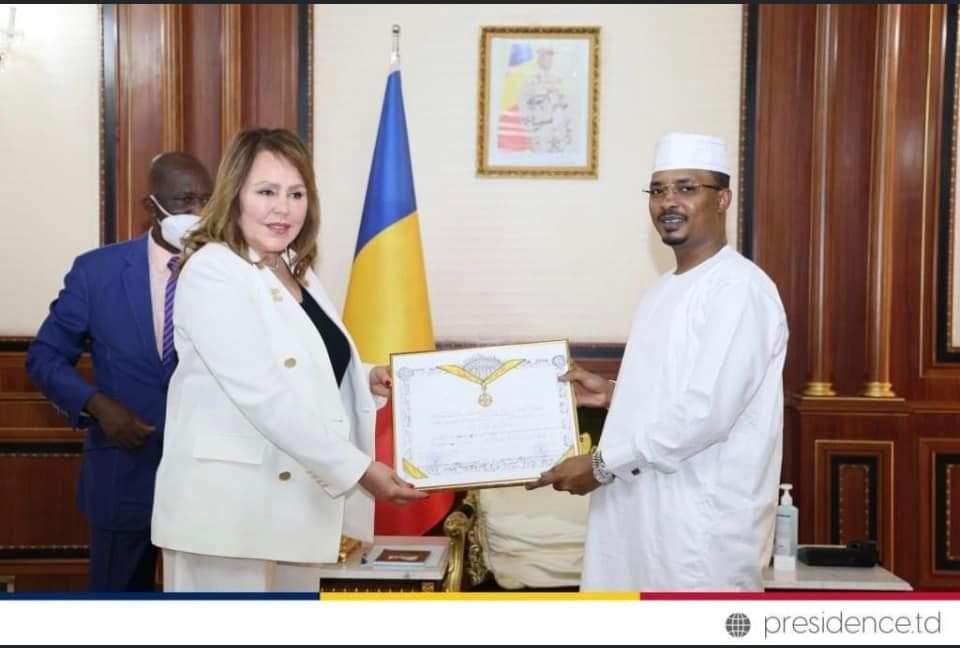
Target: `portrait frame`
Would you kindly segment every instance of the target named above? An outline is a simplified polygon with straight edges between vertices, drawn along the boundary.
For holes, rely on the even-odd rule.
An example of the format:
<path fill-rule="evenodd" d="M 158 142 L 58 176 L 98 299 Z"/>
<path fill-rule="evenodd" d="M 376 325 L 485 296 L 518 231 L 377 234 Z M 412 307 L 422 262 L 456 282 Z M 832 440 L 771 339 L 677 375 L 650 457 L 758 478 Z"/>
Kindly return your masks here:
<path fill-rule="evenodd" d="M 599 92 L 600 76 L 600 26 L 486 26 L 480 33 L 477 121 L 477 176 L 548 178 L 579 178 L 596 179 L 598 175 Z"/>

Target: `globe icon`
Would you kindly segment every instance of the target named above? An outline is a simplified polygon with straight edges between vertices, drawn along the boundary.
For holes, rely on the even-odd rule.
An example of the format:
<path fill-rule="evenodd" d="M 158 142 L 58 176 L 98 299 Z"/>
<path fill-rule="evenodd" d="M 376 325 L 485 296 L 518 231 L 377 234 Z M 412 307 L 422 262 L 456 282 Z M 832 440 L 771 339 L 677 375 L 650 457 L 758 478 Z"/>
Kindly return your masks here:
<path fill-rule="evenodd" d="M 749 617 L 745 613 L 738 612 L 729 615 L 726 620 L 725 625 L 726 630 L 731 637 L 736 638 L 743 638 L 750 632 L 751 624 Z"/>

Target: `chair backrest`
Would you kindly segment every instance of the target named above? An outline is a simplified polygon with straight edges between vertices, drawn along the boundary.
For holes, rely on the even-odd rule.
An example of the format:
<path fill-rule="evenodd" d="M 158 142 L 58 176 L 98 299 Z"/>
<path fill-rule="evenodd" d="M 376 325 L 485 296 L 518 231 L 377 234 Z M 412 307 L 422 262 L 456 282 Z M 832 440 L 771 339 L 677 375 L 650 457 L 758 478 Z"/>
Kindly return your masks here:
<path fill-rule="evenodd" d="M 491 571 L 499 586 L 507 589 L 573 587 L 580 583 L 589 499 L 546 488 L 530 491 L 522 487 L 509 487 L 478 490 L 474 492 L 476 540 L 480 547 L 484 564 Z M 581 452 L 590 452 L 591 442 L 589 434 L 581 434 Z"/>

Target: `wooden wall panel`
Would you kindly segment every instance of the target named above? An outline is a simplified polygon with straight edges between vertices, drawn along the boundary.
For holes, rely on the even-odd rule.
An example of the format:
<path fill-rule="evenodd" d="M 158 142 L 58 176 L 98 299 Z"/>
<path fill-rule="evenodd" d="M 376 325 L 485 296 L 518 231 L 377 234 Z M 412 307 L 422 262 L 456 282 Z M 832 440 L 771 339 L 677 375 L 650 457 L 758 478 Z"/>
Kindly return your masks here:
<path fill-rule="evenodd" d="M 64 419 L 36 389 L 29 380 L 25 368 L 26 353 L 21 352 L 2 352 L 0 356 L 0 433 L 14 429 L 25 429 L 36 430 L 37 434 L 46 435 L 48 431 L 61 428 L 64 424 Z M 93 373 L 88 357 L 83 357 L 78 364 L 78 371 L 92 381 Z"/>
<path fill-rule="evenodd" d="M 247 4 L 241 8 L 242 44 L 242 126 L 282 127 L 296 131 L 298 124 L 298 86 L 298 7 L 294 4 Z"/>
<path fill-rule="evenodd" d="M 916 524 L 915 493 L 893 485 L 915 483 L 913 455 L 907 430 L 908 414 L 902 407 L 902 402 L 891 404 L 890 411 L 874 413 L 863 411 L 871 405 L 864 399 L 806 399 L 796 405 L 791 415 L 799 419 L 797 426 L 799 453 L 792 477 L 796 493 L 795 501 L 800 511 L 800 543 L 843 544 L 866 531 L 871 539 L 876 540 L 884 563 L 902 575 L 913 573 L 912 542 L 898 540 L 912 534 Z"/>
<path fill-rule="evenodd" d="M 891 398 L 896 396 L 890 377 L 893 231 L 896 183 L 897 102 L 900 76 L 899 53 L 901 7 L 897 4 L 883 4 L 878 9 L 874 67 L 870 175 L 868 209 L 867 253 L 866 258 L 867 282 L 866 293 L 867 301 L 864 339 L 866 343 L 865 374 L 860 393 L 870 398 Z"/>
<path fill-rule="evenodd" d="M 184 149 L 191 152 L 201 160 L 214 177 L 222 152 L 221 133 L 221 86 L 222 82 L 221 43 L 222 24 L 220 4 L 192 4 L 184 6 L 183 25 L 183 94 L 184 110 L 183 129 Z"/>
<path fill-rule="evenodd" d="M 828 232 L 832 239 L 831 276 L 835 283 L 829 316 L 832 327 L 834 350 L 832 361 L 834 390 L 840 395 L 855 395 L 861 393 L 864 381 L 866 316 L 867 256 L 868 226 L 867 216 L 872 187 L 870 172 L 873 80 L 875 60 L 877 18 L 875 5 L 839 5 L 837 9 L 839 39 L 835 70 L 837 94 L 833 105 L 835 125 L 830 153 L 833 173 L 828 202 L 830 209 Z"/>
<path fill-rule="evenodd" d="M 875 526 L 878 518 L 876 484 L 878 468 L 874 457 L 860 457 L 840 456 L 835 458 L 831 467 L 831 478 L 836 480 L 836 486 L 831 485 L 836 501 L 836 521 L 831 520 L 830 543 L 845 544 L 851 541 L 877 538 L 877 532 Z"/>
<path fill-rule="evenodd" d="M 921 356 L 932 357 L 932 348 L 924 352 L 924 342 L 932 339 L 924 330 L 924 309 L 933 309 L 933 291 L 923 284 L 929 276 L 923 268 L 926 244 L 931 243 L 936 214 L 936 158 L 939 127 L 927 110 L 937 103 L 941 86 L 942 62 L 941 58 L 942 12 L 924 5 L 903 5 L 901 19 L 901 64 L 908 72 L 901 75 L 896 119 L 898 124 L 896 214 L 894 233 L 898 254 L 894 257 L 893 288 L 897 301 L 894 309 L 891 363 L 893 382 L 898 394 L 912 400 L 924 401 L 938 398 L 936 391 L 928 393 L 921 378 Z M 960 372 L 954 372 L 954 377 L 946 382 L 954 386 L 941 395 L 960 398 Z"/>
<path fill-rule="evenodd" d="M 769 272 L 783 295 L 791 329 L 791 347 L 787 356 L 784 479 L 794 481 L 801 514 L 801 542 L 843 542 L 861 534 L 876 535 L 885 563 L 919 588 L 950 588 L 960 583 L 949 554 L 959 548 L 960 468 L 952 469 L 951 457 L 960 457 L 960 365 L 936 361 L 934 342 L 937 284 L 941 270 L 936 261 L 942 163 L 942 101 L 954 90 L 943 86 L 948 7 L 941 5 L 902 5 L 896 8 L 873 5 L 832 5 L 838 33 L 835 54 L 830 50 L 828 76 L 833 80 L 830 115 L 793 113 L 792 117 L 831 124 L 827 139 L 821 129 L 800 134 L 814 143 L 828 140 L 829 272 L 831 297 L 820 312 L 804 293 L 811 271 L 803 256 L 811 253 L 812 237 L 798 238 L 798 204 L 809 214 L 809 200 L 777 210 L 776 205 L 797 200 L 786 188 L 789 165 L 799 158 L 795 150 L 779 143 L 763 148 L 764 137 L 792 137 L 771 131 L 786 101 L 783 85 L 815 68 L 817 48 L 797 49 L 797 42 L 815 42 L 817 23 L 810 18 L 811 7 L 765 6 L 749 10 L 760 11 L 757 142 L 770 158 L 757 164 L 755 206 L 770 204 L 770 216 L 754 225 L 756 261 Z M 811 332 L 803 327 L 816 314 L 828 323 L 832 337 L 828 352 L 835 397 L 805 397 L 797 395 L 807 368 Z M 870 214 L 885 214 L 884 226 L 892 226 L 892 253 L 887 265 L 869 264 Z M 868 372 L 881 373 L 886 362 L 896 398 L 860 398 Z M 869 310 L 866 289 L 882 287 L 882 272 L 890 272 L 889 297 L 875 301 Z M 790 251 L 784 241 L 807 241 L 806 250 Z M 876 357 L 877 343 L 889 347 L 888 360 Z M 810 159 L 800 143 L 800 165 L 810 165 Z M 778 181 L 765 181 L 764 170 L 776 170 Z M 795 94 L 793 100 L 805 109 L 807 97 Z M 875 349 L 869 357 L 865 345 L 872 339 Z M 801 173 L 794 172 L 798 185 L 807 182 Z M 881 24 L 880 14 L 896 20 Z"/>
<path fill-rule="evenodd" d="M 26 375 L 24 352 L 0 352 L 0 521 L 0 576 L 13 577 L 16 592 L 84 590 L 86 583 L 87 525 L 76 504 L 77 488 L 83 434 L 65 427 L 64 418 L 35 389 Z M 79 365 L 81 373 L 89 378 L 93 375 L 88 359 L 84 358 Z"/>
<path fill-rule="evenodd" d="M 21 352 L 0 352 L 0 398 L 4 398 L 13 393 L 21 394 L 29 392 L 35 392 L 36 390 L 27 377 L 25 370 L 25 354 Z"/>
<path fill-rule="evenodd" d="M 801 391 L 806 378 L 807 310 L 803 308 L 808 296 L 808 253 L 805 245 L 795 243 L 809 240 L 810 187 L 813 74 L 813 59 L 809 56 L 815 44 L 816 9 L 814 5 L 765 5 L 759 8 L 759 27 L 757 71 L 757 111 L 755 140 L 754 217 L 754 258 L 767 272 L 778 286 L 787 314 L 790 333 L 784 382 L 789 393 Z"/>
<path fill-rule="evenodd" d="M 836 62 L 839 36 L 838 11 L 835 5 L 825 4 L 816 7 L 816 27 L 814 69 L 810 187 L 809 241 L 807 247 L 809 260 L 807 309 L 809 329 L 806 341 L 807 353 L 807 379 L 802 394 L 812 396 L 834 396 L 832 360 L 833 322 L 831 317 L 835 291 L 833 269 L 833 238 L 830 234 L 832 189 L 834 164 L 831 152 L 837 126 L 834 105 L 842 94 L 837 87 Z"/>
<path fill-rule="evenodd" d="M 237 4 L 220 4 L 222 27 L 221 37 L 222 69 L 221 100 L 221 142 L 223 149 L 242 127 L 242 110 L 244 89 L 242 84 L 243 76 L 242 72 L 243 62 L 242 6 Z"/>
<path fill-rule="evenodd" d="M 15 428 L 41 430 L 55 429 L 64 425 L 64 419 L 40 393 L 17 394 L 9 393 L 4 395 L 0 399 L 0 429 L 11 429 Z"/>
<path fill-rule="evenodd" d="M 27 394 L 36 395 L 37 390 L 28 377 L 25 370 L 26 353 L 21 351 L 15 352 L 0 352 L 0 400 L 14 394 Z M 93 377 L 92 367 L 88 356 L 84 355 L 78 363 L 77 368 L 81 374 L 89 379 Z"/>
<path fill-rule="evenodd" d="M 77 484 L 81 455 L 82 433 L 63 428 L 14 428 L 0 421 L 0 521 L 0 576 L 13 577 L 15 592 L 76 591 L 86 588 L 87 524 L 76 505 Z M 0 400 L 0 409 L 7 404 Z"/>
<path fill-rule="evenodd" d="M 117 175 L 116 233 L 108 241 L 128 240 L 142 234 L 149 226 L 148 213 L 140 203 L 149 192 L 147 176 L 150 160 L 163 150 L 163 94 L 161 86 L 163 59 L 164 5 L 122 4 L 117 6 L 118 25 L 117 110 Z"/>
<path fill-rule="evenodd" d="M 4 576 L 12 577 L 12 585 L 14 593 L 77 592 L 81 592 L 87 590 L 86 560 L 75 559 L 53 560 L 43 559 L 39 560 L 23 560 L 0 564 L 0 570 Z"/>
<path fill-rule="evenodd" d="M 919 460 L 920 520 L 917 546 L 918 560 L 918 584 L 923 587 L 934 588 L 960 588 L 960 438 L 960 430 L 954 430 L 953 438 L 936 438 L 922 437 L 919 441 Z"/>
<path fill-rule="evenodd" d="M 921 201 L 912 203 L 921 207 L 922 220 L 918 226 L 915 220 L 903 218 L 901 230 L 905 243 L 903 252 L 906 258 L 905 281 L 909 282 L 904 292 L 907 312 L 914 316 L 905 319 L 899 333 L 895 331 L 895 338 L 904 345 L 907 355 L 904 360 L 911 398 L 918 401 L 945 402 L 960 402 L 960 365 L 937 362 L 936 357 L 936 320 L 939 274 L 947 270 L 938 265 L 938 249 L 941 243 L 940 220 L 940 204 L 943 197 L 939 180 L 943 164 L 942 138 L 947 125 L 941 121 L 943 101 L 953 101 L 953 88 L 943 85 L 944 70 L 950 63 L 944 48 L 947 34 L 947 10 L 945 6 L 932 5 L 926 43 L 918 49 L 927 54 L 925 113 L 922 166 L 913 173 L 921 173 L 919 180 L 922 184 Z"/>
<path fill-rule="evenodd" d="M 876 540 L 882 563 L 889 568 L 895 569 L 895 520 L 903 519 L 896 516 L 893 495 L 894 465 L 894 441 L 854 441 L 819 438 L 815 444 L 814 518 L 813 542 L 821 544 L 845 544 L 853 540 Z"/>
<path fill-rule="evenodd" d="M 960 570 L 960 508 L 957 495 L 960 494 L 960 453 L 941 454 L 936 455 L 934 465 L 935 469 L 934 478 L 935 489 L 933 499 L 933 510 L 937 527 L 943 527 L 943 532 L 936 535 L 943 537 L 942 547 L 935 550 L 934 569 L 938 572 L 947 572 L 954 573 Z"/>
<path fill-rule="evenodd" d="M 0 433 L 0 493 L 16 493 L 15 497 L 6 498 L 0 506 L 3 523 L 0 527 L 0 557 L 10 548 L 39 549 L 58 546 L 85 546 L 87 542 L 86 524 L 76 505 L 76 485 L 80 467 L 80 443 L 60 444 L 32 443 L 26 444 L 5 442 Z"/>
<path fill-rule="evenodd" d="M 791 466 L 784 462 L 784 479 L 793 481 L 798 496 L 794 499 L 801 511 L 800 543 L 842 544 L 864 536 L 877 541 L 882 563 L 912 583 L 918 570 L 916 548 L 919 523 L 916 450 L 911 428 L 912 416 L 903 401 L 897 400 L 888 404 L 887 411 L 871 411 L 873 403 L 863 398 L 802 399 L 791 407 L 788 416 L 797 419 L 793 446 L 799 454 Z"/>

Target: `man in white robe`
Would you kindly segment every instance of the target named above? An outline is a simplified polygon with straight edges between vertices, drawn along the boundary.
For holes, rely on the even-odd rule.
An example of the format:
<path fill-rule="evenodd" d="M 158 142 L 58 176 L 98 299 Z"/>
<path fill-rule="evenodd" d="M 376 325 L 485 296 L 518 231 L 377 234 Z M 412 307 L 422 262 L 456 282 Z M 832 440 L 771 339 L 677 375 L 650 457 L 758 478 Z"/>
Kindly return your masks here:
<path fill-rule="evenodd" d="M 659 278 L 640 303 L 616 383 L 575 367 L 562 378 L 573 383 L 579 405 L 610 407 L 597 452 L 568 460 L 545 473 L 531 488 L 549 485 L 578 495 L 592 492 L 581 590 L 762 590 L 761 570 L 771 556 L 782 453 L 783 394 L 782 375 L 788 334 L 786 318 L 776 287 L 763 271 L 726 244 L 724 220 L 731 198 L 727 149 L 720 138 L 672 133 L 658 142 L 650 188 L 650 214 L 659 236 L 675 252 L 677 268 Z"/>

